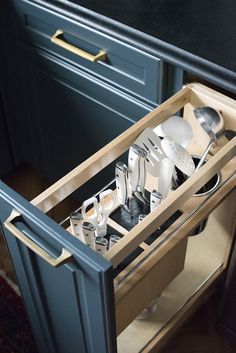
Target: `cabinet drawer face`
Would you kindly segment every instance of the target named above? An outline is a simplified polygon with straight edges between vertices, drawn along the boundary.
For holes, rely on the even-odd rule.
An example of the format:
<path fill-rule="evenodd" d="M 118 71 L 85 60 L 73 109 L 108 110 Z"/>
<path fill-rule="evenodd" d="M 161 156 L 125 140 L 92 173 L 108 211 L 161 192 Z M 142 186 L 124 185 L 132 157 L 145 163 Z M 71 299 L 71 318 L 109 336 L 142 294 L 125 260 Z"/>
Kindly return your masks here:
<path fill-rule="evenodd" d="M 154 103 L 158 103 L 162 100 L 163 72 L 163 64 L 162 60 L 151 56 L 102 33 L 63 16 L 35 5 L 31 4 L 26 1 L 16 1 L 16 7 L 19 19 L 19 24 L 18 35 L 38 47 L 46 49 L 79 67 L 92 75 L 124 90 Z M 105 57 L 94 62 L 81 57 L 81 52 L 77 53 L 77 49 L 80 49 L 86 53 L 96 56 L 101 51 L 105 52 Z M 58 36 L 54 44 L 51 39 L 58 29 L 64 32 Z"/>
<path fill-rule="evenodd" d="M 19 40 L 18 43 L 21 59 L 24 63 L 25 67 L 24 91 L 26 92 L 28 113 L 27 125 L 29 133 L 30 143 L 34 147 L 30 150 L 33 154 L 27 153 L 28 163 L 38 169 L 46 179 L 55 181 L 63 176 L 72 169 L 124 131 L 152 109 L 151 107 L 143 104 L 120 91 L 115 91 L 108 85 L 103 85 L 100 80 L 95 79 L 65 62 L 49 54 L 44 50 L 40 50 Z M 107 170 L 104 178 L 108 181 L 114 176 L 113 168 L 111 173 Z M 101 187 L 106 181 L 101 176 Z M 96 182 L 94 193 L 99 185 Z"/>

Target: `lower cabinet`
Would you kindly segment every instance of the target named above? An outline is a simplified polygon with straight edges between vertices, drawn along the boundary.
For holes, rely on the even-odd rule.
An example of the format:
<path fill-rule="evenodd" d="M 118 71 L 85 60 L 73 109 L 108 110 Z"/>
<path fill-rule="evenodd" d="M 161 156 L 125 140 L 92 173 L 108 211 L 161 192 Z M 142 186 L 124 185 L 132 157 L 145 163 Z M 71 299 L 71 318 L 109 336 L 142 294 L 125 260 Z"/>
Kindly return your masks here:
<path fill-rule="evenodd" d="M 25 122 L 27 139 L 29 143 L 26 147 L 25 156 L 30 164 L 36 167 L 44 176 L 53 181 L 62 176 L 129 127 L 154 107 L 132 99 L 128 96 L 103 83 L 95 78 L 85 73 L 71 63 L 60 59 L 32 46 L 19 41 L 18 48 L 21 54 L 22 76 L 24 98 L 24 104 L 29 110 Z M 107 174 L 108 181 L 112 174 Z M 31 146 L 29 151 L 28 146 Z"/>
<path fill-rule="evenodd" d="M 156 126 L 172 115 L 182 111 L 184 119 L 188 120 L 193 129 L 194 136 L 188 147 L 189 154 L 201 155 L 209 141 L 194 117 L 193 109 L 201 105 L 209 105 L 221 111 L 225 121 L 225 128 L 232 130 L 235 125 L 236 102 L 199 84 L 193 84 L 186 87 L 136 123 L 58 181 L 29 203 L 1 182 L 0 187 L 0 219 L 36 342 L 40 353 L 116 353 L 157 352 L 169 338 L 177 328 L 210 294 L 215 284 L 224 277 L 232 245 L 234 240 L 235 220 L 236 138 L 229 141 L 221 139 L 204 165 L 180 186 L 175 190 L 169 190 L 168 197 L 151 213 L 146 208 L 146 216 L 141 222 L 130 227 L 121 222 L 126 211 L 118 205 L 115 185 L 110 185 L 115 202 L 108 220 L 108 237 L 112 234 L 120 235 L 121 239 L 102 256 L 73 235 L 66 219 L 60 226 L 45 214 L 66 197 L 83 186 L 87 181 L 99 175 L 101 171 L 123 154 L 135 140 L 143 129 Z M 157 300 L 156 310 L 151 317 L 141 320 L 136 319 L 139 314 L 148 307 L 153 300 Z M 156 181 L 148 173 L 145 188 L 147 193 L 151 191 Z M 48 84 L 53 84 L 50 80 L 42 81 Z M 96 120 L 95 116 L 90 116 L 92 121 Z M 90 209 L 85 217 L 92 214 Z M 199 189 L 204 190 L 197 196 Z M 86 123 L 83 128 L 89 130 Z M 81 197 L 80 204 L 85 200 Z"/>
<path fill-rule="evenodd" d="M 12 148 L 9 133 L 8 133 L 6 117 L 5 108 L 3 99 L 3 95 L 0 86 L 0 166 L 1 164 L 0 171 L 0 177 L 1 177 L 5 175 L 12 170 L 14 164 L 12 152 Z"/>

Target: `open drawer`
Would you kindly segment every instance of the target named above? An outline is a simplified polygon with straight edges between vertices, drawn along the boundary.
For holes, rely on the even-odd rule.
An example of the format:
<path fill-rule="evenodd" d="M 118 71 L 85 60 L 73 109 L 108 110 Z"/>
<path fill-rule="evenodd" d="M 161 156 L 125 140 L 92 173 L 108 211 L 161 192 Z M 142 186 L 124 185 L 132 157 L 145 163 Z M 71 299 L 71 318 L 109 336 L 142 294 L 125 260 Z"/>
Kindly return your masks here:
<path fill-rule="evenodd" d="M 111 215 L 108 221 L 109 226 L 122 236 L 121 240 L 102 257 L 70 234 L 71 229 L 57 224 L 44 214 L 54 207 L 124 153 L 146 127 L 153 128 L 175 113 L 182 112 L 183 118 L 189 121 L 194 131 L 194 139 L 188 148 L 192 155 L 201 155 L 208 142 L 207 137 L 197 124 L 193 115 L 193 109 L 198 106 L 207 105 L 221 111 L 225 121 L 225 128 L 235 130 L 236 102 L 199 84 L 192 84 L 187 86 L 53 185 L 33 200 L 30 205 L 1 184 L 1 218 L 5 235 L 40 351 L 59 352 L 115 352 L 118 346 L 118 351 L 124 353 L 156 351 L 182 320 L 205 296 L 211 286 L 225 271 L 228 260 L 235 227 L 234 191 L 236 183 L 236 137 L 230 141 L 222 138 L 204 165 L 175 191 L 171 191 L 166 199 L 152 212 L 130 230 L 120 225 Z M 159 296 L 157 310 L 152 317 L 143 321 L 135 319 L 140 312 L 148 306 L 151 301 Z M 210 191 L 198 196 L 194 195 L 210 180 L 214 180 L 216 174 L 217 184 Z M 153 241 L 146 241 L 162 226 L 173 219 Z M 116 271 L 135 251 L 136 255 L 117 273 Z M 146 186 L 147 190 L 152 190 L 154 181 L 150 177 Z M 50 344 L 50 349 L 45 347 L 47 340 Z M 115 203 L 114 213 L 119 206 Z M 203 229 L 198 226 L 204 224 Z"/>

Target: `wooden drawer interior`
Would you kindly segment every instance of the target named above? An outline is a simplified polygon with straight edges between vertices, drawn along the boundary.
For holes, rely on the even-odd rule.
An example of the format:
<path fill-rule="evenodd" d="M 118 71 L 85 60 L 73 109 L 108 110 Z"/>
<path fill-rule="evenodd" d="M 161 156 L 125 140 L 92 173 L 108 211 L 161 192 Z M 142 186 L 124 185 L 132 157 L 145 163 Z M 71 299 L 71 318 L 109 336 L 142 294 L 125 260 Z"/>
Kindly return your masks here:
<path fill-rule="evenodd" d="M 224 271 L 226 267 L 235 226 L 235 211 L 233 205 L 234 190 L 236 183 L 235 161 L 236 147 L 236 138 L 228 142 L 222 138 L 205 165 L 200 169 L 176 190 L 170 193 L 163 203 L 130 231 L 123 229 L 110 218 L 108 224 L 124 234 L 123 238 L 104 255 L 115 268 L 134 250 L 139 246 L 143 248 L 143 252 L 114 279 L 116 310 L 116 323 L 118 338 L 118 351 L 130 353 L 142 351 L 147 352 L 164 340 L 176 325 L 177 318 L 181 319 L 186 314 L 187 310 L 197 302 L 200 297 L 209 287 Z M 154 127 L 177 112 L 183 112 L 183 118 L 187 119 L 194 128 L 194 138 L 188 150 L 193 154 L 201 154 L 208 142 L 204 132 L 196 126 L 192 108 L 202 105 L 209 105 L 222 111 L 226 129 L 234 129 L 235 123 L 236 102 L 216 92 L 198 84 L 190 84 L 149 114 L 68 174 L 32 201 L 32 203 L 43 211 L 47 212 L 65 198 L 125 152 L 145 127 Z M 150 245 L 146 246 L 143 242 L 178 209 L 183 213 L 167 230 Z M 144 321 L 134 320 L 137 315 L 155 298 L 160 296 L 158 308 L 154 316 Z M 198 197 L 193 195 L 218 172 L 220 172 L 220 183 L 212 193 Z M 190 236 L 194 229 L 207 218 L 205 229 L 196 236 Z M 152 189 L 155 180 L 149 179 L 146 189 Z M 136 340 L 131 339 L 135 335 Z"/>

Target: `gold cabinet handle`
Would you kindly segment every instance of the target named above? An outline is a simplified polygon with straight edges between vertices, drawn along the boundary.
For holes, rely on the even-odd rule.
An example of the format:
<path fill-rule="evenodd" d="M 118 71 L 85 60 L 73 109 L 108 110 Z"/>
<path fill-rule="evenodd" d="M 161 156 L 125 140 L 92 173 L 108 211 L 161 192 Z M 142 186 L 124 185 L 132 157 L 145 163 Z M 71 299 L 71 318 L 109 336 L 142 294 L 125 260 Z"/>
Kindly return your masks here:
<path fill-rule="evenodd" d="M 56 267 L 60 265 L 73 256 L 70 252 L 63 248 L 61 253 L 59 257 L 58 258 L 54 258 L 36 244 L 30 239 L 26 236 L 18 229 L 12 223 L 13 220 L 17 217 L 21 216 L 21 214 L 17 211 L 13 209 L 12 213 L 10 215 L 4 223 L 4 226 L 17 238 L 29 248 L 54 267 Z"/>
<path fill-rule="evenodd" d="M 90 61 L 95 62 L 103 60 L 105 60 L 106 56 L 106 53 L 102 50 L 100 50 L 98 54 L 94 55 L 93 55 L 82 50 L 64 41 L 63 39 L 59 38 L 64 32 L 60 29 L 59 29 L 52 35 L 51 40 L 52 42 L 57 45 L 81 57 Z"/>

